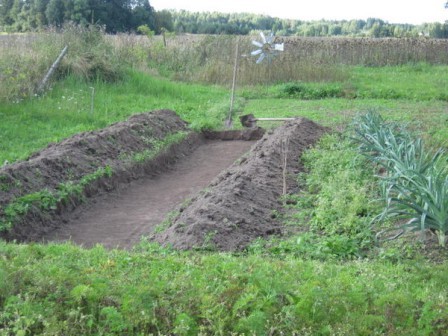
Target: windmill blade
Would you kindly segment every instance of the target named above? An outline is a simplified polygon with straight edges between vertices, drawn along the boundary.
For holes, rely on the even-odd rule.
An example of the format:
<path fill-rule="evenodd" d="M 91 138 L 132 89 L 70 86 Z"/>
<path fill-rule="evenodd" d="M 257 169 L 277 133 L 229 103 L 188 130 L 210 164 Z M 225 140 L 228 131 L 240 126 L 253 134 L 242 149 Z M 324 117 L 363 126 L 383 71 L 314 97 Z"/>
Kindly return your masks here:
<path fill-rule="evenodd" d="M 269 44 L 273 43 L 274 39 L 274 33 L 271 31 L 268 37 L 266 39 L 268 44 L 269 42 Z"/>
<path fill-rule="evenodd" d="M 282 44 L 274 44 L 274 50 L 279 51 L 284 51 L 284 43 L 280 43 Z"/>
<path fill-rule="evenodd" d="M 261 30 L 260 35 L 262 39 L 264 45 L 265 43 L 266 45 L 267 41 L 265 35 Z"/>
<path fill-rule="evenodd" d="M 260 57 L 257 59 L 256 64 L 258 64 L 262 62 L 266 56 L 266 55 L 265 53 L 261 53 Z"/>
<path fill-rule="evenodd" d="M 255 50 L 251 52 L 251 55 L 254 56 L 261 54 L 263 51 L 262 49 L 257 49 L 259 50 Z"/>
<path fill-rule="evenodd" d="M 264 47 L 263 46 L 263 43 L 253 40 L 252 43 L 254 45 L 260 48 Z"/>

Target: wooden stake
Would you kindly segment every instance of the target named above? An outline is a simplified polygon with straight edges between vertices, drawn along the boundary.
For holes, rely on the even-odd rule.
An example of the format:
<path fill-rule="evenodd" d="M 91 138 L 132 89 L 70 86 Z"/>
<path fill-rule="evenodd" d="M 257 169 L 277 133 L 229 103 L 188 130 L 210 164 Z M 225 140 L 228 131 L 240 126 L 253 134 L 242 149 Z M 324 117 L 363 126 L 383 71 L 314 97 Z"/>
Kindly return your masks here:
<path fill-rule="evenodd" d="M 37 92 L 38 94 L 42 94 L 45 88 L 48 81 L 58 66 L 62 59 L 65 55 L 68 49 L 68 45 L 67 47 L 66 45 L 56 60 L 52 65 L 43 79 L 38 88 Z"/>
<path fill-rule="evenodd" d="M 283 170 L 282 174 L 283 180 L 283 196 L 285 196 L 287 192 L 287 163 L 289 144 L 289 138 L 286 138 L 282 140 L 281 146 L 282 160 Z"/>
<path fill-rule="evenodd" d="M 232 127 L 232 118 L 234 102 L 236 85 L 237 73 L 238 68 L 239 48 L 239 39 L 237 39 L 235 55 L 234 66 L 233 73 L 232 86 L 231 93 L 230 106 L 228 118 L 226 122 L 226 126 L 229 128 Z"/>

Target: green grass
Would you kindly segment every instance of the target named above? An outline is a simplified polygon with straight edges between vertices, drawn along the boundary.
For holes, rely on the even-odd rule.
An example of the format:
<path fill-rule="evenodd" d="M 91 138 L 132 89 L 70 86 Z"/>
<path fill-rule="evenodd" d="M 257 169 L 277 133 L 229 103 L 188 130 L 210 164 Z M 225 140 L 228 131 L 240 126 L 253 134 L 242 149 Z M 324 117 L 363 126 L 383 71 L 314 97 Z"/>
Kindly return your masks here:
<path fill-rule="evenodd" d="M 445 265 L 433 265 L 410 262 L 396 264 L 380 261 L 355 261 L 342 264 L 300 260 L 292 258 L 279 259 L 262 256 L 236 256 L 229 254 L 176 253 L 143 243 L 133 252 L 114 250 L 109 252 L 100 246 L 87 250 L 67 244 L 57 245 L 17 245 L 0 243 L 0 302 L 3 308 L 0 314 L 0 331 L 23 335 L 93 335 L 154 334 L 199 335 L 260 335 L 277 334 L 300 335 L 443 335 L 447 327 L 448 306 L 446 302 L 448 274 Z"/>
<path fill-rule="evenodd" d="M 436 100 L 432 101 L 411 101 L 403 99 L 396 100 L 380 99 L 345 99 L 335 98 L 319 100 L 305 100 L 289 99 L 266 98 L 262 99 L 249 99 L 245 105 L 244 114 L 252 113 L 257 117 L 306 117 L 327 126 L 335 127 L 347 125 L 358 113 L 370 110 L 376 110 L 389 119 L 410 124 L 410 127 L 427 139 L 430 144 L 447 147 L 448 143 L 448 102 Z M 258 122 L 262 126 L 267 123 Z"/>
<path fill-rule="evenodd" d="M 51 142 L 57 142 L 79 132 L 102 128 L 114 122 L 123 120 L 133 114 L 159 109 L 171 109 L 177 112 L 184 119 L 193 123 L 195 128 L 210 127 L 220 127 L 228 109 L 216 108 L 226 104 L 229 96 L 228 91 L 217 87 L 173 83 L 166 80 L 131 71 L 123 82 L 112 84 L 98 82 L 89 84 L 71 77 L 59 83 L 43 98 L 24 101 L 18 104 L 10 103 L 1 103 L 0 108 L 0 164 L 6 160 L 10 162 L 26 158 L 33 152 L 42 148 Z M 92 86 L 95 90 L 93 113 L 91 108 Z"/>
<path fill-rule="evenodd" d="M 448 100 L 448 66 L 433 66 L 423 63 L 421 64 L 372 68 L 360 67 L 354 67 L 351 71 L 352 74 L 349 81 L 349 87 L 355 90 L 356 96 L 360 98 L 374 98 L 405 99 L 420 101 L 423 100 Z"/>

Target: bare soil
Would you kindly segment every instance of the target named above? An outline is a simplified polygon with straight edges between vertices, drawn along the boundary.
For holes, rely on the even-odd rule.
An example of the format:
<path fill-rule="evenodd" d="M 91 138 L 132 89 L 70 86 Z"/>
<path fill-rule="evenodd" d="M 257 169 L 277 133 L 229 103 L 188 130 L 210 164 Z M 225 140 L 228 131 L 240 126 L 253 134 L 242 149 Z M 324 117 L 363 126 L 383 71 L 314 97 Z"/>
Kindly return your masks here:
<path fill-rule="evenodd" d="M 46 210 L 39 204 L 30 204 L 27 212 L 17 217 L 11 230 L 0 232 L 0 237 L 8 240 L 27 241 L 39 240 L 45 234 L 59 227 L 71 218 L 73 210 L 84 204 L 84 198 L 88 202 L 97 196 L 125 186 L 131 181 L 146 176 L 155 176 L 164 171 L 170 164 L 187 155 L 203 141 L 203 136 L 189 131 L 187 123 L 183 121 L 172 111 L 161 110 L 136 115 L 123 122 L 119 122 L 99 131 L 81 133 L 56 144 L 51 144 L 46 148 L 34 154 L 27 160 L 0 168 L 0 221 L 5 220 L 5 210 L 8 205 L 28 195 L 46 190 L 56 192 L 62 183 L 71 182 L 77 184 L 85 175 L 94 174 L 100 167 L 109 167 L 114 172 L 111 177 L 103 177 L 91 182 L 80 197 L 72 196 L 67 200 L 58 203 L 56 209 Z M 131 159 L 132 155 L 152 149 L 157 141 L 163 140 L 166 136 L 178 132 L 187 132 L 188 134 L 183 142 L 172 145 L 151 160 L 139 163 Z"/>
<path fill-rule="evenodd" d="M 153 233 L 155 228 L 166 218 L 168 214 L 190 197 L 205 188 L 216 175 L 229 166 L 238 158 L 250 149 L 254 141 L 232 141 L 206 140 L 189 155 L 178 161 L 162 174 L 152 178 L 143 178 L 128 185 L 124 190 L 107 194 L 91 202 L 88 207 L 78 210 L 69 223 L 52 232 L 43 238 L 48 241 L 57 241 L 70 240 L 75 243 L 89 247 L 98 243 L 110 248 L 130 248 L 139 242 L 142 236 L 148 236 Z"/>
<path fill-rule="evenodd" d="M 199 134 L 189 131 L 187 124 L 172 111 L 163 110 L 141 114 L 99 131 L 79 134 L 58 144 L 53 144 L 25 161 L 1 168 L 0 220 L 5 217 L 5 208 L 20 197 L 43 190 L 56 191 L 61 183 L 80 181 L 83 177 L 106 165 L 112 168 L 113 174 L 94 181 L 88 186 L 81 197 L 71 197 L 50 210 L 32 204 L 28 212 L 15 222 L 12 230 L 0 233 L 4 239 L 23 241 L 60 241 L 69 240 L 88 247 L 98 243 L 110 248 L 131 248 L 144 236 L 176 249 L 211 248 L 222 250 L 240 250 L 247 246 L 254 238 L 283 233 L 282 225 L 276 219 L 275 212 L 281 210 L 281 197 L 285 180 L 288 192 L 296 191 L 295 175 L 302 169 L 299 158 L 304 150 L 314 144 L 327 129 L 303 118 L 299 118 L 268 132 L 263 137 L 264 129 L 256 129 Z M 155 141 L 177 132 L 184 132 L 188 134 L 182 142 L 173 144 L 150 160 L 140 163 L 128 159 L 131 155 L 151 148 Z"/>
<path fill-rule="evenodd" d="M 222 172 L 208 187 L 206 192 L 198 194 L 191 202 L 174 220 L 172 225 L 165 231 L 155 235 L 155 240 L 165 245 L 180 249 L 211 249 L 231 251 L 244 249 L 255 238 L 282 234 L 283 228 L 281 223 L 277 221 L 275 213 L 282 210 L 281 198 L 286 181 L 286 192 L 297 191 L 296 176 L 302 169 L 299 158 L 304 150 L 308 148 L 320 138 L 327 129 L 305 118 L 300 118 L 284 124 L 264 135 L 244 158 L 235 162 L 230 168 Z"/>

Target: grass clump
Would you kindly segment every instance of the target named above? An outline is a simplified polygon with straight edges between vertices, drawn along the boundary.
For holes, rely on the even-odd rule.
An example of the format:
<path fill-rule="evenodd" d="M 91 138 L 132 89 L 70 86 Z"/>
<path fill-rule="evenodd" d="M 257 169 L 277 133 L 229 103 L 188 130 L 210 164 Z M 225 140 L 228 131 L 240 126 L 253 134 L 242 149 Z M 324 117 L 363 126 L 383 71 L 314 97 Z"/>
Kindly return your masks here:
<path fill-rule="evenodd" d="M 162 139 L 150 139 L 147 144 L 151 146 L 150 150 L 149 148 L 141 152 L 133 153 L 130 156 L 130 160 L 139 163 L 143 163 L 152 159 L 162 151 L 171 145 L 179 143 L 187 137 L 191 133 L 186 131 L 181 131 L 175 133 L 169 134 Z"/>
<path fill-rule="evenodd" d="M 310 84 L 300 83 L 296 83 L 287 83 L 280 86 L 279 91 L 278 98 L 291 98 L 309 100 L 318 99 L 333 98 L 342 97 L 344 93 L 340 85 L 331 83 L 331 84 L 314 83 Z"/>
<path fill-rule="evenodd" d="M 128 60 L 120 58 L 118 53 L 107 39 L 101 27 L 93 26 L 86 27 L 67 23 L 61 30 L 57 31 L 49 29 L 45 33 L 8 36 L 0 41 L 0 46 L 5 52 L 0 53 L 0 101 L 7 102 L 18 102 L 22 100 L 31 98 L 38 93 L 37 89 L 48 70 L 64 47 L 68 45 L 68 51 L 57 69 L 55 79 L 64 78 L 68 75 L 72 75 L 88 82 L 97 81 L 115 82 L 124 76 L 126 68 L 130 66 Z"/>

